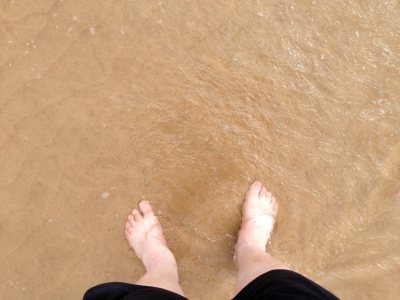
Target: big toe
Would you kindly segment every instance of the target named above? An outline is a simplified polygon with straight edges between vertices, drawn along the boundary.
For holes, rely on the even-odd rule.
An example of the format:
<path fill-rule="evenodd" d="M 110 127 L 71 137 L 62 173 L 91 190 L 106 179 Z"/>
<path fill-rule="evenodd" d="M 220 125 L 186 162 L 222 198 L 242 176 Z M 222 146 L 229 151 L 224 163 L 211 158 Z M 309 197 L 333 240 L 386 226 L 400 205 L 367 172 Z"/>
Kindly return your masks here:
<path fill-rule="evenodd" d="M 144 216 L 152 215 L 153 213 L 152 207 L 151 206 L 148 200 L 143 200 L 139 202 L 139 208 Z"/>
<path fill-rule="evenodd" d="M 250 187 L 246 195 L 246 200 L 257 200 L 259 196 L 260 192 L 262 188 L 262 183 L 259 181 L 255 181 Z"/>

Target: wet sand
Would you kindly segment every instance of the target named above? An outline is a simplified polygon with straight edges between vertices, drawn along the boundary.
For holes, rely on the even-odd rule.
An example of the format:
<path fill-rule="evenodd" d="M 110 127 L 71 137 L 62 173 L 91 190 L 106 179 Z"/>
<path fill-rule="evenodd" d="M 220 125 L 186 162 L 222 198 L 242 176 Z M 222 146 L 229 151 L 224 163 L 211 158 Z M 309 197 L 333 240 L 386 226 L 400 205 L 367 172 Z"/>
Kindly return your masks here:
<path fill-rule="evenodd" d="M 143 195 L 150 200 L 160 218 L 169 244 L 177 258 L 183 288 L 191 299 L 227 299 L 233 296 L 235 273 L 232 257 L 244 193 L 254 179 L 262 180 L 278 199 L 280 210 L 270 249 L 271 253 L 293 269 L 309 277 L 344 299 L 397 299 L 400 292 L 400 240 L 399 225 L 400 205 L 400 13 L 397 1 L 351 1 L 342 3 L 323 1 L 227 1 L 13 1 L 1 1 L 0 14 L 0 240 L 0 294 L 5 299 L 80 299 L 87 288 L 106 281 L 133 282 L 145 271 L 123 238 L 125 218 Z"/>

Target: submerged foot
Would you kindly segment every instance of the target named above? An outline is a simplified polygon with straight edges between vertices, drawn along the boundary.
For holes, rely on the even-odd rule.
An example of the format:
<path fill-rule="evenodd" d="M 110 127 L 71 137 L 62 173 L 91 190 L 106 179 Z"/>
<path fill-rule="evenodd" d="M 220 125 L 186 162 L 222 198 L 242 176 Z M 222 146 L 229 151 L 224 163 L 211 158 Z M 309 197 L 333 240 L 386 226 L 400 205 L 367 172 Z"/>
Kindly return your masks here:
<path fill-rule="evenodd" d="M 164 268 L 168 266 L 176 268 L 176 262 L 174 257 L 170 250 L 168 249 L 166 241 L 163 234 L 161 226 L 148 201 L 144 200 L 139 203 L 139 210 L 135 208 L 128 217 L 125 227 L 125 236 L 131 248 L 133 248 L 136 254 L 142 261 L 147 271 L 151 269 Z"/>
<path fill-rule="evenodd" d="M 252 251 L 264 253 L 266 252 L 266 246 L 273 228 L 278 209 L 278 206 L 275 199 L 270 192 L 267 191 L 265 186 L 263 186 L 261 182 L 255 181 L 251 186 L 247 192 L 243 206 L 242 222 L 235 251 L 235 259 L 239 260 L 242 255 L 246 252 Z"/>

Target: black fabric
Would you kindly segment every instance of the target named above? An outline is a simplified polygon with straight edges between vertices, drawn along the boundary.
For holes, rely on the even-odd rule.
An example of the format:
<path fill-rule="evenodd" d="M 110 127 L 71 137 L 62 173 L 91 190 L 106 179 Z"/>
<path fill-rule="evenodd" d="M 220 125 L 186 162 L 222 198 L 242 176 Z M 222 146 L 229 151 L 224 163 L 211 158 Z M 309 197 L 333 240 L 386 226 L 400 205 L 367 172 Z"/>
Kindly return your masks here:
<path fill-rule="evenodd" d="M 257 277 L 241 290 L 232 300 L 304 300 L 335 300 L 340 299 L 319 285 L 300 274 L 289 270 L 272 270 Z"/>
<path fill-rule="evenodd" d="M 188 299 L 180 295 L 170 291 L 160 288 L 155 287 L 132 284 L 119 282 L 111 282 L 98 285 L 89 289 L 84 295 L 83 300 L 156 300 L 188 300 Z"/>
<path fill-rule="evenodd" d="M 340 299 L 319 285 L 300 274 L 289 270 L 272 270 L 257 277 L 241 290 L 232 300 L 327 300 L 335 300 Z M 112 282 L 98 285 L 88 290 L 85 294 L 83 300 L 187 300 L 187 298 L 173 292 L 164 289 L 148 286 L 138 285 L 119 282 Z"/>

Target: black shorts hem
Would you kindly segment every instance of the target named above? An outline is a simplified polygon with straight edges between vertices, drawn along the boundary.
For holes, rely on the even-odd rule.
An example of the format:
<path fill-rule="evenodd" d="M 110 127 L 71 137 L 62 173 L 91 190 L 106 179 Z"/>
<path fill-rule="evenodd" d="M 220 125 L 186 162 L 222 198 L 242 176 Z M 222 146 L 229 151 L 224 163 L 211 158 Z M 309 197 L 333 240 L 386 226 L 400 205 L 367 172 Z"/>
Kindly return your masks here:
<path fill-rule="evenodd" d="M 337 300 L 340 299 L 321 286 L 311 280 L 296 272 L 289 270 L 280 269 L 278 270 L 271 270 L 257 277 L 241 290 L 232 300 L 263 300 L 268 299 L 272 300 L 276 299 L 283 300 L 315 300 L 319 299 L 324 300 Z"/>
<path fill-rule="evenodd" d="M 151 286 L 147 286 L 127 283 L 121 282 L 110 282 L 97 285 L 87 290 L 84 295 L 83 300 L 152 300 L 156 299 L 165 300 L 188 300 L 188 299 L 174 292 L 161 288 Z"/>

